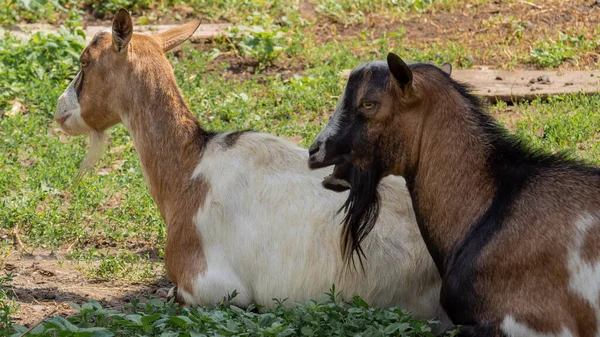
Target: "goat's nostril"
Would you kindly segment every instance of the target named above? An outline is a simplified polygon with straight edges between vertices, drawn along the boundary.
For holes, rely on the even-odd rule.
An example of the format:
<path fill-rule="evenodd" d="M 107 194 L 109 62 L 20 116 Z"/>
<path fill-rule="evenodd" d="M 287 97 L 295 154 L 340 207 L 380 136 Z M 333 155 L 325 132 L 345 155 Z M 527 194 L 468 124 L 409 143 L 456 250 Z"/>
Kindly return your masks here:
<path fill-rule="evenodd" d="M 311 156 L 318 152 L 320 147 L 320 143 L 319 142 L 315 142 L 310 146 L 309 151 L 309 155 L 311 155 Z"/>

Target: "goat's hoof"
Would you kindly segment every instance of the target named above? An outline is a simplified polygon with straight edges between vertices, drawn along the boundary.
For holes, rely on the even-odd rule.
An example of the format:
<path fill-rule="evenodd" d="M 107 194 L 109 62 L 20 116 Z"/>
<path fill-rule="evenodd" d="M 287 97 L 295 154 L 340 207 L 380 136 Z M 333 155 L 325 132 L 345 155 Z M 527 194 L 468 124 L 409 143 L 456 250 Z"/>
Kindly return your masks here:
<path fill-rule="evenodd" d="M 183 299 L 178 293 L 178 291 L 177 286 L 173 286 L 175 287 L 170 288 L 166 296 L 167 301 L 169 301 L 174 298 L 174 301 L 180 305 L 180 306 L 184 306 L 185 305 L 185 301 Z"/>
<path fill-rule="evenodd" d="M 177 296 L 177 286 L 172 286 L 168 291 L 166 295 L 167 300 L 171 300 L 173 298 Z"/>
<path fill-rule="evenodd" d="M 156 296 L 162 298 L 167 299 L 168 301 L 171 290 L 172 289 L 166 288 L 158 288 L 155 292 Z"/>

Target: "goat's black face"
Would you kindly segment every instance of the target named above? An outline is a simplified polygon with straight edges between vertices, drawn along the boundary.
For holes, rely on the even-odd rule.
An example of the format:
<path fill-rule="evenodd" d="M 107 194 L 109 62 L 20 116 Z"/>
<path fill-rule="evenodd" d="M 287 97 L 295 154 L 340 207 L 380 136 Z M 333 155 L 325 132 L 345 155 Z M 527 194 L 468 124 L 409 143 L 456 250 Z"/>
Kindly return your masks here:
<path fill-rule="evenodd" d="M 375 224 L 379 211 L 379 199 L 377 188 L 381 179 L 393 169 L 396 151 L 402 147 L 399 141 L 398 130 L 392 129 L 401 108 L 398 104 L 405 105 L 412 100 L 402 101 L 411 95 L 412 73 L 408 66 L 396 55 L 390 53 L 387 62 L 377 61 L 362 65 L 352 71 L 343 94 L 338 103 L 332 118 L 316 138 L 309 149 L 309 167 L 316 168 L 335 165 L 333 174 L 325 179 L 323 185 L 327 188 L 338 191 L 350 188 L 350 193 L 343 207 L 346 211 L 344 222 L 344 236 L 342 242 L 342 251 L 346 259 L 350 259 L 354 251 L 361 252 L 360 244 Z"/>
<path fill-rule="evenodd" d="M 323 183 L 324 187 L 336 191 L 351 189 L 348 198 L 342 208 L 346 210 L 343 239 L 341 244 L 343 253 L 347 261 L 351 259 L 352 252 L 357 251 L 361 254 L 360 243 L 376 222 L 379 211 L 379 197 L 377 193 L 377 187 L 386 170 L 384 163 L 378 153 L 379 137 L 375 137 L 368 131 L 373 123 L 378 124 L 386 120 L 379 114 L 389 115 L 390 105 L 386 100 L 390 93 L 390 70 L 385 62 L 377 61 L 362 65 L 354 70 L 350 76 L 343 94 L 339 101 L 332 117 L 326 126 L 316 138 L 309 149 L 309 167 L 316 168 L 334 165 L 333 174 L 325 179 Z"/>
<path fill-rule="evenodd" d="M 372 138 L 368 136 L 367 123 L 373 120 L 378 121 L 377 114 L 385 109 L 387 104 L 384 100 L 390 89 L 390 70 L 385 62 L 378 61 L 362 65 L 354 70 L 350 76 L 343 94 L 338 103 L 332 117 L 326 126 L 315 139 L 309 150 L 309 167 L 313 169 L 332 165 L 336 165 L 332 177 L 349 185 L 351 173 L 358 168 L 365 170 L 369 167 L 374 154 L 374 143 Z"/>

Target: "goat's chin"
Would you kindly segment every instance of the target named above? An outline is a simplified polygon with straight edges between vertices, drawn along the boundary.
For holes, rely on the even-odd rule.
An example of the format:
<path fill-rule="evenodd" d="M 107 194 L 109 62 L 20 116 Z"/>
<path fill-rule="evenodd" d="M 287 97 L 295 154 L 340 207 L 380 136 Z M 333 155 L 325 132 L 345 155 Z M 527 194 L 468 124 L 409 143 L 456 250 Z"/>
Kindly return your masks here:
<path fill-rule="evenodd" d="M 108 143 L 108 135 L 103 132 L 93 130 L 89 135 L 89 149 L 87 154 L 79 169 L 78 176 L 80 176 L 93 169 L 95 165 L 99 160 L 102 155 L 105 148 Z"/>
<path fill-rule="evenodd" d="M 352 165 L 350 161 L 344 161 L 343 163 L 335 165 L 332 174 L 325 177 L 322 183 L 323 187 L 330 190 L 337 192 L 342 192 L 351 189 L 350 176 L 350 172 Z"/>
<path fill-rule="evenodd" d="M 323 187 L 330 190 L 337 192 L 341 192 L 349 190 L 351 188 L 351 184 L 347 181 L 342 179 L 337 178 L 332 175 L 330 175 L 325 177 L 322 183 Z"/>

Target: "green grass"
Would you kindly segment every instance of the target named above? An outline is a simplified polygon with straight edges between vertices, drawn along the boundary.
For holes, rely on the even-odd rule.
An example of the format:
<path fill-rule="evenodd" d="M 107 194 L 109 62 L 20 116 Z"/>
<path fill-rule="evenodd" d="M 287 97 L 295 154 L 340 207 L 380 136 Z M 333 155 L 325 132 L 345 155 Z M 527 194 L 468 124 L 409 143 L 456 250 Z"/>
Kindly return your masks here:
<path fill-rule="evenodd" d="M 582 34 L 575 34 L 573 33 L 567 34 L 559 32 L 558 38 L 545 40 L 536 42 L 530 52 L 531 62 L 544 67 L 558 67 L 566 61 L 577 63 L 579 59 L 580 55 L 593 51 L 600 45 L 600 37 L 596 36 L 592 38 L 588 38 Z"/>
<path fill-rule="evenodd" d="M 547 103 L 542 104 L 538 101 L 520 105 L 519 109 L 523 116 L 517 125 L 519 135 L 539 147 L 555 152 L 562 151 L 570 153 L 575 157 L 594 164 L 600 163 L 600 95 L 591 95 L 575 94 L 550 97 Z"/>
<path fill-rule="evenodd" d="M 68 258 L 74 260 L 89 280 L 117 279 L 135 282 L 151 282 L 162 274 L 162 250 L 166 235 L 164 225 L 148 192 L 131 139 L 122 125 L 111 130 L 111 144 L 94 171 L 75 186 L 71 184 L 86 151 L 86 137 L 66 137 L 52 121 L 57 99 L 77 71 L 77 59 L 84 45 L 78 19 L 92 2 L 48 2 L 38 3 L 49 8 L 64 6 L 79 8 L 81 12 L 73 14 L 58 35 L 39 34 L 25 42 L 6 36 L 0 43 L 0 229 L 9 232 L 17 228 L 27 249 L 38 248 L 54 251 L 69 248 Z M 410 61 L 450 62 L 457 68 L 471 68 L 474 56 L 484 50 L 471 51 L 463 42 L 441 40 L 432 44 L 405 46 L 405 32 L 401 29 L 376 36 L 366 27 L 353 39 L 336 38 L 324 43 L 315 36 L 314 25 L 299 16 L 298 7 L 283 1 L 197 0 L 187 4 L 213 20 L 228 20 L 245 26 L 200 48 L 187 43 L 179 57 L 169 54 L 179 84 L 186 100 L 205 128 L 212 130 L 252 129 L 294 139 L 307 146 L 325 124 L 345 84 L 340 71 L 352 68 L 363 62 L 383 58 L 391 49 Z M 184 336 L 231 334 L 238 329 L 249 329 L 256 336 L 284 336 L 289 333 L 300 336 L 321 336 L 355 332 L 367 335 L 400 335 L 401 329 L 411 328 L 414 336 L 428 335 L 418 332 L 422 325 L 397 309 L 379 310 L 366 308 L 358 299 L 347 305 L 331 297 L 322 301 L 309 302 L 288 310 L 281 307 L 269 313 L 255 314 L 231 306 L 225 301 L 216 311 L 201 308 L 181 309 L 155 300 L 116 312 L 89 303 L 67 321 L 56 317 L 35 329 L 33 335 L 109 336 L 111 332 L 119 336 L 147 335 Z M 600 95 L 587 96 L 575 94 L 555 97 L 546 102 L 536 101 L 515 107 L 517 133 L 538 146 L 554 151 L 569 151 L 575 156 L 598 164 L 600 151 L 598 143 Z M 360 16 L 392 10 L 398 14 L 455 6 L 455 1 L 342 1 L 340 7 L 355 9 L 349 12 L 338 10 L 334 1 L 317 1 L 317 14 L 345 24 L 362 21 Z M 531 58 L 541 66 L 554 67 L 559 60 L 576 60 L 579 55 L 596 47 L 591 37 L 570 35 L 559 43 L 569 48 L 567 59 L 554 43 L 542 41 L 533 48 L 543 50 Z M 0 3 L 0 18 L 14 21 L 54 21 L 61 11 L 31 11 L 21 2 Z M 153 3 L 145 1 L 114 0 L 95 4 L 99 15 L 110 15 L 113 8 L 123 5 L 143 15 L 160 14 L 176 2 Z M 12 329 L 10 316 L 17 309 L 7 294 L 10 277 L 0 278 L 0 329 Z M 518 43 L 521 24 L 510 17 L 501 19 L 511 25 L 512 43 Z M 149 247 L 155 254 L 140 253 L 139 247 Z M 1 249 L 14 250 L 13 245 L 5 244 Z M 236 73 L 248 67 L 252 70 L 241 75 Z M 154 12 L 146 12 L 147 8 L 159 8 Z M 499 105 L 493 109 L 499 111 L 506 107 Z"/>

